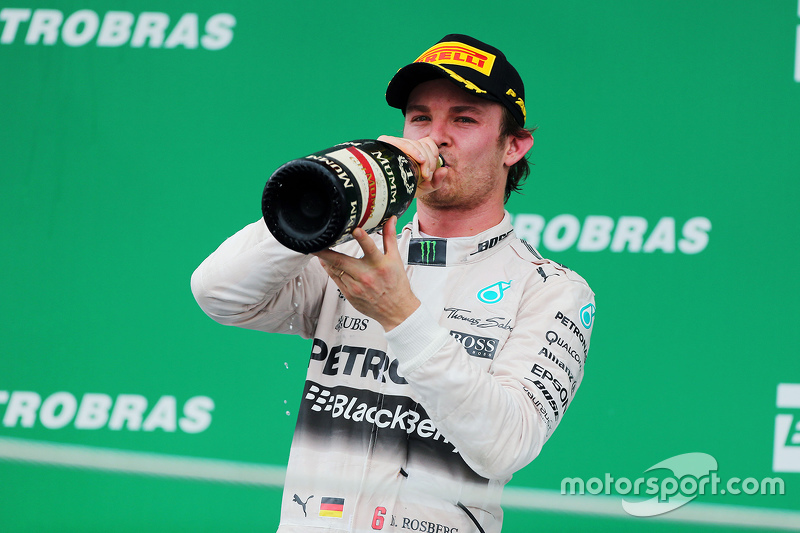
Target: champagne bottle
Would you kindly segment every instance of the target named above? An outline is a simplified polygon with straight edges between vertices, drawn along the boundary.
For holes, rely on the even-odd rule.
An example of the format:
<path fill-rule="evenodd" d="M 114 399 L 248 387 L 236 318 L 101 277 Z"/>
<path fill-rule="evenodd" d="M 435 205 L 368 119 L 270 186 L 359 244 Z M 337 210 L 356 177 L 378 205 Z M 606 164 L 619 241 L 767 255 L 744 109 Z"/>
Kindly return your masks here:
<path fill-rule="evenodd" d="M 269 230 L 280 243 L 293 250 L 304 253 L 315 252 L 351 240 L 353 230 L 359 226 L 370 233 L 380 228 L 393 215 L 400 217 L 409 207 L 415 195 L 420 171 L 419 165 L 398 148 L 378 140 L 354 140 L 287 162 L 276 170 L 266 183 L 262 197 L 262 213 Z"/>

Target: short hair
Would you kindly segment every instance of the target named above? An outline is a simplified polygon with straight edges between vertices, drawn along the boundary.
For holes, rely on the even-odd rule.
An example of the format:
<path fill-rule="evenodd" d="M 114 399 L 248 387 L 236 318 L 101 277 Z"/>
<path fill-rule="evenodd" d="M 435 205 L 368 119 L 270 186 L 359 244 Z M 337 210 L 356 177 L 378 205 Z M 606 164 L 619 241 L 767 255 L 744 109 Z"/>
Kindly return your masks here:
<path fill-rule="evenodd" d="M 512 192 L 521 192 L 521 186 L 530 174 L 530 166 L 527 153 L 522 158 L 509 169 L 505 188 L 504 199 L 504 204 L 508 201 Z M 519 125 L 514 117 L 507 107 L 503 106 L 503 112 L 499 142 L 504 142 L 509 136 L 513 136 L 522 139 L 532 135 L 536 128 L 527 129 Z"/>

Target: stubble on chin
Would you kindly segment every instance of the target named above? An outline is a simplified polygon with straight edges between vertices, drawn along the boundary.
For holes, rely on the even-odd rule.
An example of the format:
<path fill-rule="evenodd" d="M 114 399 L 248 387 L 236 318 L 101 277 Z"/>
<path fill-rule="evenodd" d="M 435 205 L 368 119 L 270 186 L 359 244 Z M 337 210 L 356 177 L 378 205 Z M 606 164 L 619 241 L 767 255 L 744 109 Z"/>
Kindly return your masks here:
<path fill-rule="evenodd" d="M 470 210 L 483 205 L 492 194 L 494 188 L 489 178 L 485 177 L 481 179 L 461 179 L 460 175 L 454 173 L 448 175 L 442 187 L 417 200 L 427 207 L 441 210 L 462 211 Z"/>

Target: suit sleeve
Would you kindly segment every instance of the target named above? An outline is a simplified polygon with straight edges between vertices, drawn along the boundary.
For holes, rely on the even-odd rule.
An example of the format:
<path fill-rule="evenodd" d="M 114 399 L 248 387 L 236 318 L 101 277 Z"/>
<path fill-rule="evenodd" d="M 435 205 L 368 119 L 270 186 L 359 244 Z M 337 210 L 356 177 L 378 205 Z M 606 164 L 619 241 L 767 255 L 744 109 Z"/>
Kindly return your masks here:
<path fill-rule="evenodd" d="M 390 346 L 400 362 L 400 368 L 438 429 L 455 445 L 468 465 L 481 476 L 493 479 L 507 479 L 534 459 L 560 422 L 582 379 L 591 327 L 576 332 L 574 327 L 583 327 L 558 316 L 579 318 L 582 309 L 594 309 L 594 294 L 582 279 L 566 279 L 526 294 L 518 312 L 515 328 L 495 358 L 488 373 L 476 364 L 460 343 L 453 339 L 422 306 L 402 324 L 386 334 Z"/>
<path fill-rule="evenodd" d="M 218 323 L 269 332 L 297 334 L 305 338 L 311 338 L 317 324 L 322 296 L 328 277 L 315 257 L 290 250 L 279 243 L 270 233 L 262 219 L 247 226 L 226 240 L 196 269 L 191 278 L 191 286 L 195 299 L 206 314 Z"/>

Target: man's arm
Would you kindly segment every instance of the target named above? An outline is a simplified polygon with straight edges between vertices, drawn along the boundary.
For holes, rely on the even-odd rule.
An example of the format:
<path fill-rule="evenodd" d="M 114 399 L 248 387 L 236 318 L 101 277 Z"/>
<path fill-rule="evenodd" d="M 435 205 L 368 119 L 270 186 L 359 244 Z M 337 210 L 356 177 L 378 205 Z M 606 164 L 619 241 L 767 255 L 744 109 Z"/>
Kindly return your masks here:
<path fill-rule="evenodd" d="M 547 341 L 556 330 L 562 338 L 569 338 L 569 330 L 555 318 L 558 313 L 578 318 L 581 306 L 594 302 L 593 294 L 585 282 L 563 279 L 544 290 L 526 293 L 516 319 L 513 332 L 495 356 L 489 372 L 480 367 L 464 348 L 421 307 L 409 319 L 387 334 L 390 348 L 400 363 L 400 369 L 438 429 L 455 445 L 468 465 L 479 474 L 487 478 L 506 479 L 533 460 L 561 421 L 582 380 L 586 353 L 581 345 L 571 342 L 572 348 Z M 588 351 L 590 333 L 586 330 L 584 337 Z"/>
<path fill-rule="evenodd" d="M 212 319 L 223 324 L 273 332 L 299 334 L 307 338 L 312 337 L 319 314 L 319 305 L 327 277 L 316 260 L 311 261 L 312 256 L 296 253 L 280 245 L 269 232 L 264 222 L 260 220 L 248 226 L 227 240 L 199 266 L 192 277 L 192 290 L 200 306 Z M 399 147 L 420 163 L 422 174 L 417 194 L 425 194 L 435 189 L 448 173 L 446 168 L 436 168 L 438 149 L 431 139 L 412 140 L 383 136 L 379 139 Z M 368 241 L 378 250 L 363 230 L 358 229 L 353 233 L 362 245 Z M 341 269 L 330 274 L 341 288 Z M 417 307 L 412 307 L 397 322 L 408 316 Z M 332 256 L 335 252 L 326 251 Z"/>
<path fill-rule="evenodd" d="M 271 332 L 297 334 L 309 339 L 313 335 L 327 276 L 314 257 L 292 251 L 277 242 L 268 230 L 262 219 L 247 226 L 229 238 L 198 267 L 191 277 L 192 291 L 198 303 L 205 313 L 218 323 Z"/>
<path fill-rule="evenodd" d="M 438 429 L 455 445 L 472 469 L 486 478 L 504 479 L 533 460 L 560 421 L 582 378 L 586 352 L 574 355 L 555 343 L 547 342 L 548 331 L 560 328 L 555 318 L 557 312 L 578 318 L 581 307 L 594 302 L 594 294 L 582 279 L 559 278 L 544 290 L 526 292 L 512 333 L 494 360 L 490 374 L 475 363 L 463 347 L 427 313 L 411 290 L 396 243 L 394 219 L 383 227 L 383 252 L 365 235 L 353 233 L 365 255 L 355 259 L 329 250 L 318 253 L 323 266 L 351 304 L 363 313 L 379 321 L 386 328 L 389 346 L 400 362 L 400 369 Z M 588 351 L 589 334 L 586 330 L 585 340 Z M 543 348 L 554 356 L 549 358 Z"/>

